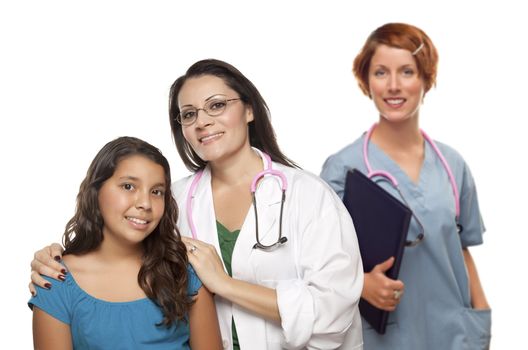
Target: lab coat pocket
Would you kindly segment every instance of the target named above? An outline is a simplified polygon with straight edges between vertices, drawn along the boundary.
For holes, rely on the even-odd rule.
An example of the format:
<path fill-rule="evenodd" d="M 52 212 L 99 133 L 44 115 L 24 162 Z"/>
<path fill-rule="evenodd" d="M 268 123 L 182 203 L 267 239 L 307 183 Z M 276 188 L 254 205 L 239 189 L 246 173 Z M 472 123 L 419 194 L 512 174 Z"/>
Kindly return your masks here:
<path fill-rule="evenodd" d="M 281 343 L 285 340 L 282 327 L 272 322 L 266 322 L 266 339 L 269 349 L 282 349 Z M 264 279 L 259 281 L 260 285 L 273 289 L 277 289 L 278 283 L 283 283 L 287 285 L 294 284 L 298 279 L 285 279 L 281 280 L 273 279 Z M 286 310 L 279 310 L 284 313 L 289 311 Z"/>
<path fill-rule="evenodd" d="M 463 322 L 466 332 L 466 349 L 484 350 L 489 348 L 491 336 L 491 309 L 479 309 L 465 308 L 462 313 Z"/>

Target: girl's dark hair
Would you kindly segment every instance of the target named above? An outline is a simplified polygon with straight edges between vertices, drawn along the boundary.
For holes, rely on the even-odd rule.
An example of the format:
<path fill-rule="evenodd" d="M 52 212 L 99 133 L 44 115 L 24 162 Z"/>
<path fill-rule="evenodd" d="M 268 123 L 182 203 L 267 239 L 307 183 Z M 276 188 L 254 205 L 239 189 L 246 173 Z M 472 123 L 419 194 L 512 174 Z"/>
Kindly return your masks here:
<path fill-rule="evenodd" d="M 134 155 L 140 155 L 162 166 L 164 170 L 165 180 L 165 192 L 164 196 L 165 206 L 163 216 L 154 231 L 143 240 L 144 253 L 140 270 L 138 276 L 138 283 L 148 297 L 161 307 L 164 317 L 162 324 L 169 326 L 176 320 L 184 320 L 189 310 L 192 301 L 187 294 L 187 284 L 188 278 L 187 269 L 188 263 L 186 249 L 182 241 L 176 225 L 178 214 L 177 206 L 171 192 L 171 179 L 168 161 L 157 148 L 142 140 L 131 137 L 120 137 L 106 144 L 98 153 L 92 162 L 82 183 L 78 194 L 75 214 L 71 220 L 67 223 L 63 239 L 66 254 L 83 254 L 95 250 L 101 243 L 103 239 L 103 221 L 98 202 L 99 191 L 105 181 L 113 175 L 120 161 Z"/>
<path fill-rule="evenodd" d="M 249 123 L 249 135 L 250 145 L 259 149 L 269 154 L 273 161 L 289 166 L 298 167 L 295 163 L 286 157 L 281 151 L 276 140 L 276 136 L 270 121 L 270 113 L 266 103 L 257 89 L 251 81 L 244 76 L 241 72 L 231 65 L 223 61 L 212 59 L 207 59 L 196 62 L 188 68 L 187 72 L 176 80 L 171 87 L 169 101 L 169 110 L 170 122 L 173 138 L 181 158 L 187 168 L 194 172 L 204 168 L 206 165 L 206 161 L 202 160 L 194 151 L 190 145 L 183 136 L 181 125 L 177 121 L 177 117 L 180 112 L 178 102 L 178 96 L 181 89 L 187 79 L 208 75 L 215 76 L 222 79 L 226 85 L 238 93 L 241 100 L 245 104 L 250 107 L 253 113 L 254 120 Z"/>

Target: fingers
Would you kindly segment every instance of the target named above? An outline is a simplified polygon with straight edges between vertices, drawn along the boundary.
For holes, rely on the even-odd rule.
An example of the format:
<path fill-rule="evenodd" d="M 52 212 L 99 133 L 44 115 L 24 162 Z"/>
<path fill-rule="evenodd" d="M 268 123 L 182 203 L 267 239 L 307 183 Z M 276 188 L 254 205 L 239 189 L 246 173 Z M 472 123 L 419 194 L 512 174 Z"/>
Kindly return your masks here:
<path fill-rule="evenodd" d="M 397 306 L 400 302 L 404 291 L 404 283 L 399 280 L 393 280 L 385 276 L 385 274 L 378 269 L 377 271 L 373 271 L 365 274 L 365 280 L 362 296 L 364 298 L 370 303 L 376 307 L 388 311 L 394 311 Z M 385 262 L 379 265 L 387 263 Z"/>
<path fill-rule="evenodd" d="M 404 288 L 405 290 L 404 284 L 402 281 L 398 280 L 394 281 L 393 280 L 392 289 L 393 287 L 392 298 L 396 301 L 396 305 L 399 304 L 400 301 L 404 293 Z"/>
<path fill-rule="evenodd" d="M 53 258 L 60 261 L 62 254 L 61 248 L 58 249 L 56 243 L 39 250 L 35 252 L 34 256 L 35 260 L 40 260 L 38 261 L 44 262 L 52 258 Z"/>
<path fill-rule="evenodd" d="M 198 266 L 196 265 L 200 262 L 199 261 L 197 257 L 198 252 L 198 248 L 196 244 L 195 244 L 197 241 L 191 239 L 187 239 L 183 240 L 182 238 L 182 241 L 186 247 L 188 260 L 191 265 L 196 269 Z"/>
<path fill-rule="evenodd" d="M 60 244 L 56 243 L 54 243 L 48 248 L 50 248 L 50 252 L 52 257 L 57 261 L 62 259 L 63 248 Z"/>
<path fill-rule="evenodd" d="M 54 277 L 53 275 L 37 269 L 37 267 L 39 268 L 44 265 L 58 273 L 66 269 L 57 261 L 60 261 L 62 256 L 62 247 L 56 243 L 52 245 L 38 251 L 34 255 L 34 259 L 31 263 L 32 270 L 35 270 L 42 274 L 46 275 L 50 277 Z"/>
<path fill-rule="evenodd" d="M 383 272 L 383 273 L 390 269 L 393 266 L 394 262 L 394 257 L 390 257 L 390 258 L 379 264 L 374 267 L 373 271 Z"/>
<path fill-rule="evenodd" d="M 66 272 L 66 268 L 57 261 L 55 257 L 60 261 L 62 254 L 62 247 L 58 244 L 52 244 L 52 245 L 38 251 L 34 255 L 34 259 L 31 263 L 31 282 L 28 287 L 34 297 L 37 293 L 36 285 L 47 289 L 51 288 L 51 283 L 42 277 L 41 274 L 64 282 Z"/>
<path fill-rule="evenodd" d="M 381 309 L 388 311 L 394 311 L 399 303 L 400 303 L 402 294 L 403 294 L 403 290 L 395 290 L 385 289 L 380 291 L 378 297 L 374 300 L 376 300 L 375 306 Z"/>
<path fill-rule="evenodd" d="M 30 292 L 33 297 L 37 295 L 37 292 L 35 287 L 33 283 L 31 281 L 28 286 Z"/>
<path fill-rule="evenodd" d="M 198 257 L 193 253 L 195 252 L 190 252 L 188 248 L 187 250 L 187 255 L 189 263 L 190 263 L 195 270 L 197 273 L 197 271 L 199 267 L 199 262 Z"/>
<path fill-rule="evenodd" d="M 50 255 L 47 255 L 47 260 L 42 260 L 42 256 L 36 257 L 31 263 L 31 270 L 43 275 L 56 279 L 60 279 L 59 276 L 61 275 L 65 275 L 67 272 L 66 268 L 58 262 L 53 259 Z"/>
<path fill-rule="evenodd" d="M 187 250 L 189 258 L 197 249 L 198 249 L 196 243 L 195 245 L 196 241 L 195 240 L 187 239 L 182 239 L 182 241 L 184 244 Z"/>
<path fill-rule="evenodd" d="M 385 306 L 387 311 L 394 311 L 397 306 L 401 301 L 401 299 L 404 293 L 404 284 L 400 281 L 393 281 L 390 287 L 384 290 L 382 294 L 383 295 L 381 304 Z"/>
<path fill-rule="evenodd" d="M 37 272 L 33 271 L 31 273 L 31 279 L 32 283 L 29 284 L 34 284 L 46 289 L 52 288 L 51 287 L 51 283 L 46 280 L 40 275 Z M 34 286 L 32 287 L 36 290 Z M 30 286 L 30 290 L 31 292 L 31 288 Z"/>
<path fill-rule="evenodd" d="M 182 241 L 185 245 L 187 248 L 188 252 L 192 250 L 194 251 L 199 250 L 203 252 L 206 251 L 215 251 L 217 250 L 213 246 L 202 241 L 186 237 L 182 237 Z"/>
<path fill-rule="evenodd" d="M 390 286 L 393 290 L 400 290 L 402 293 L 404 289 L 405 288 L 404 283 L 400 280 L 391 280 L 392 282 Z"/>
<path fill-rule="evenodd" d="M 213 245 L 198 240 L 187 238 L 182 240 L 186 247 L 189 261 L 195 269 L 202 267 L 206 265 L 212 268 L 216 268 L 219 261 L 222 266 L 221 260 L 216 249 Z"/>

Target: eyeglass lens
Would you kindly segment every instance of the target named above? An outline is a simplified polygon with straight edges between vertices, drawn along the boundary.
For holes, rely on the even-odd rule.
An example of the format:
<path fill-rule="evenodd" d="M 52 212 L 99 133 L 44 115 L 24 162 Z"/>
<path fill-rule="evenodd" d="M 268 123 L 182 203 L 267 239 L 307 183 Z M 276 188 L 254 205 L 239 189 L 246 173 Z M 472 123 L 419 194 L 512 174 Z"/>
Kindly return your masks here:
<path fill-rule="evenodd" d="M 187 107 L 184 108 L 180 111 L 179 118 L 180 123 L 184 125 L 189 125 L 195 122 L 198 115 L 198 111 L 201 110 L 205 111 L 209 116 L 217 116 L 223 113 L 226 107 L 227 103 L 227 99 L 223 98 L 216 98 L 206 102 L 203 108 Z"/>

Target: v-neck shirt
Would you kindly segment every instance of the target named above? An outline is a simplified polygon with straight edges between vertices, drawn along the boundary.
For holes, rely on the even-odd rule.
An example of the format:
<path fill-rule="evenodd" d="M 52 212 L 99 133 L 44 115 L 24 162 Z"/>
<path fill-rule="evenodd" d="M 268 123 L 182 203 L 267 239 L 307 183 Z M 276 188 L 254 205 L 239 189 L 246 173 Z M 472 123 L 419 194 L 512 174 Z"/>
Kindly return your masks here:
<path fill-rule="evenodd" d="M 232 231 L 230 231 L 223 225 L 217 220 L 216 222 L 219 244 L 223 261 L 227 271 L 230 276 L 232 276 L 232 256 L 236 242 L 240 232 L 240 229 Z M 240 348 L 239 344 L 238 337 L 234 320 L 232 320 L 233 347 L 233 350 L 239 350 Z"/>
<path fill-rule="evenodd" d="M 405 248 L 398 278 L 405 283 L 405 292 L 396 310 L 390 313 L 386 334 L 378 335 L 367 322 L 363 322 L 364 349 L 476 349 L 480 347 L 466 344 L 489 344 L 491 318 L 489 310 L 475 310 L 471 308 L 469 281 L 462 251 L 466 247 L 481 244 L 484 227 L 480 213 L 474 180 L 465 161 L 455 150 L 441 143 L 436 143 L 452 170 L 460 196 L 460 223 L 464 230 L 458 234 L 455 219 L 455 200 L 447 172 L 438 156 L 429 143 L 424 141 L 424 158 L 418 182 L 413 182 L 397 163 L 370 141 L 368 148 L 368 158 L 373 171 L 382 170 L 388 172 L 398 180 L 399 188 L 410 208 L 424 226 L 425 238 L 418 246 Z M 349 170 L 356 168 L 364 174 L 368 173 L 363 156 L 364 134 L 353 143 L 328 158 L 323 167 L 321 177 L 343 198 L 346 175 Z M 413 217 L 408 233 L 407 240 L 414 240 L 421 230 Z M 399 193 L 387 181 L 380 181 L 379 185 L 399 199 Z M 379 213 L 379 219 L 383 220 L 383 213 Z"/>

